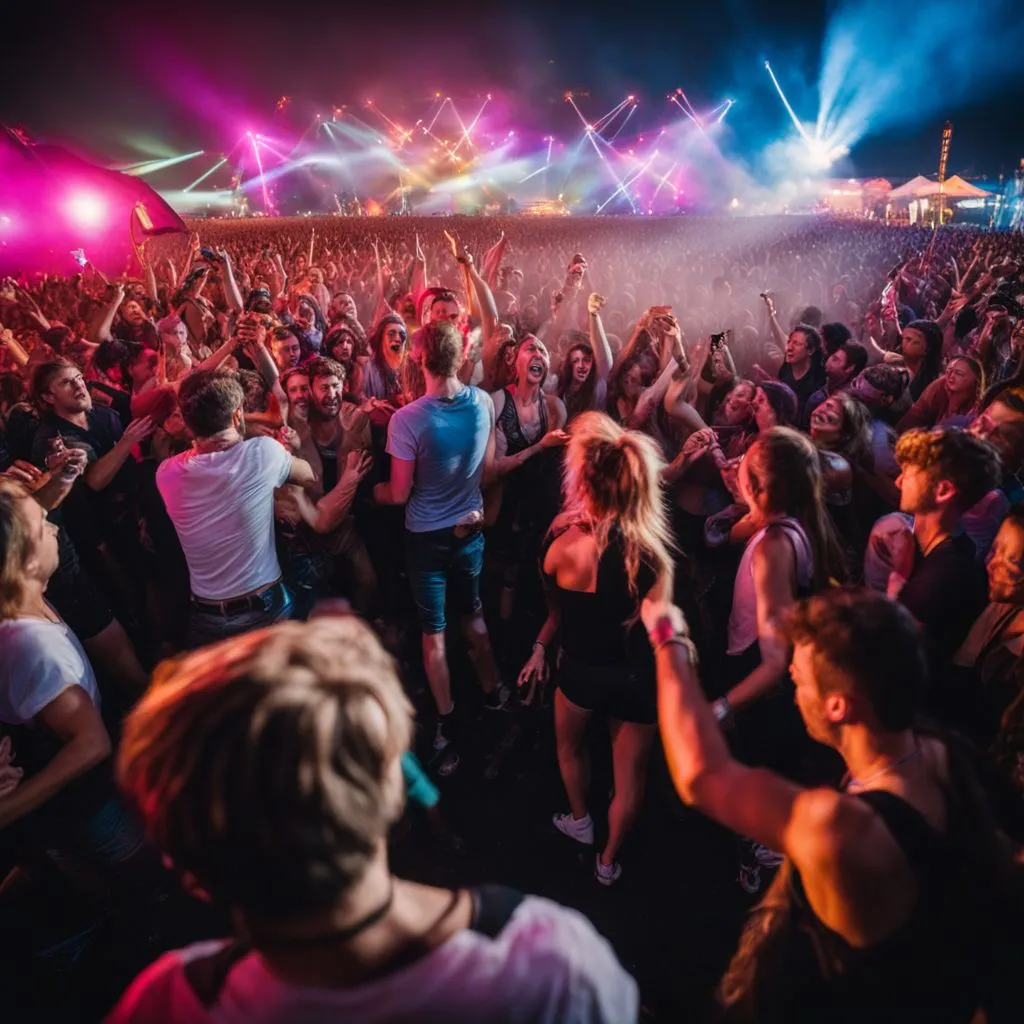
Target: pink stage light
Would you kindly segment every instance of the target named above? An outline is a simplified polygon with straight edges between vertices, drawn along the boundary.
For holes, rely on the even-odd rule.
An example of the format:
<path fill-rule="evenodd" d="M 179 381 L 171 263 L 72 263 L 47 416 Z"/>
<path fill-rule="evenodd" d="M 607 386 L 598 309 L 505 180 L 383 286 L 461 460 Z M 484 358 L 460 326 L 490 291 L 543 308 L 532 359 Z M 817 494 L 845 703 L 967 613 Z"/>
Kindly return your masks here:
<path fill-rule="evenodd" d="M 105 200 L 95 192 L 81 191 L 70 194 L 64 206 L 64 211 L 68 219 L 76 226 L 83 229 L 91 229 L 100 227 L 106 222 L 108 209 Z"/>

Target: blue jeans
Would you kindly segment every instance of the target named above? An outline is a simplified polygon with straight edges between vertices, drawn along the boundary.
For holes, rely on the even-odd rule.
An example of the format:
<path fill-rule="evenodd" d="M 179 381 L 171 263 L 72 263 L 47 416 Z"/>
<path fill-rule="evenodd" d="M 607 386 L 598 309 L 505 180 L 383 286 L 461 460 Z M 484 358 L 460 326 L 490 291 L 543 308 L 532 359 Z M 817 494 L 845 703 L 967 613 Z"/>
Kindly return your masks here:
<path fill-rule="evenodd" d="M 446 626 L 445 609 L 446 597 L 450 595 L 456 612 L 464 616 L 478 613 L 482 606 L 480 595 L 480 580 L 483 566 L 484 538 L 481 532 L 464 538 L 456 537 L 454 527 L 419 533 L 407 531 L 407 562 L 410 581 L 423 634 L 444 633 Z"/>
<path fill-rule="evenodd" d="M 261 594 L 262 607 L 231 615 L 224 615 L 203 611 L 194 602 L 191 606 L 186 642 L 186 648 L 193 649 L 267 626 L 291 617 L 293 606 L 293 597 L 283 583 L 279 582 Z"/>

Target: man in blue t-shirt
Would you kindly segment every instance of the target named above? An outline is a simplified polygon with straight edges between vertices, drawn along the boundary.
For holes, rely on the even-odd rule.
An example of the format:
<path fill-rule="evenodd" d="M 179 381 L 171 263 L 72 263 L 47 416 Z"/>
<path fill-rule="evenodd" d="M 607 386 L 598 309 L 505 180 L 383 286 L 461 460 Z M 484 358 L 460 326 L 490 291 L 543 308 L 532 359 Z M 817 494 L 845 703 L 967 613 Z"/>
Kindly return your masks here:
<path fill-rule="evenodd" d="M 488 709 L 501 709 L 510 693 L 501 683 L 482 612 L 480 589 L 484 544 L 482 482 L 494 459 L 494 407 L 485 391 L 462 384 L 457 375 L 464 357 L 464 338 L 451 322 L 435 322 L 423 329 L 421 356 L 426 385 L 425 395 L 396 412 L 389 423 L 387 451 L 391 458 L 391 479 L 376 486 L 374 496 L 379 504 L 406 505 L 408 571 L 421 623 L 424 666 L 439 715 L 434 747 L 447 752 L 440 771 L 447 775 L 459 763 L 454 747 L 454 709 L 445 646 L 445 602 L 448 595 L 459 612 L 471 659 L 479 676 Z"/>

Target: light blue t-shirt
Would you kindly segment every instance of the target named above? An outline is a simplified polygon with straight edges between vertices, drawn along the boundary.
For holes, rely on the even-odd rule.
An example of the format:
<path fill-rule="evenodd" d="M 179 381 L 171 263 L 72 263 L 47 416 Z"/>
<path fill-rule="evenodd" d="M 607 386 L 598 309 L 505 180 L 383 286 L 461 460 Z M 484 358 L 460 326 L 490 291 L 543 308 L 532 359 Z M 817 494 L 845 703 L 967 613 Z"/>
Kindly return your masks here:
<path fill-rule="evenodd" d="M 424 396 L 397 411 L 390 420 L 386 450 L 394 458 L 415 462 L 412 492 L 406 507 L 406 526 L 409 531 L 420 533 L 452 527 L 470 513 L 483 510 L 481 486 L 486 450 L 494 419 L 493 405 L 489 395 L 480 389 L 466 386 L 451 398 Z"/>

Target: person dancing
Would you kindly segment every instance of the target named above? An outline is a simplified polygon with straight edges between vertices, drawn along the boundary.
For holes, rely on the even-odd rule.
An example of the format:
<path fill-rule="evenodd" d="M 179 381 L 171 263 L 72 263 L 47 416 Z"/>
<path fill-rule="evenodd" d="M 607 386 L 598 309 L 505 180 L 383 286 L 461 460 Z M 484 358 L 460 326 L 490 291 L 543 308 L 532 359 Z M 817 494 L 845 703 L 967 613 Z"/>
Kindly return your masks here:
<path fill-rule="evenodd" d="M 639 814 L 645 789 L 647 762 L 656 727 L 655 678 L 651 647 L 638 620 L 640 602 L 657 581 L 672 579 L 671 533 L 659 483 L 663 462 L 655 441 L 642 433 L 624 430 L 605 414 L 586 411 L 571 424 L 564 476 L 564 509 L 554 521 L 542 548 L 542 571 L 551 610 L 518 681 L 527 703 L 547 674 L 547 653 L 557 634 L 561 643 L 555 711 L 558 762 L 572 812 L 553 816 L 555 827 L 585 846 L 594 843 L 594 824 L 589 812 L 590 760 L 586 744 L 587 723 L 596 712 L 608 716 L 613 755 L 614 793 L 609 810 L 607 842 L 596 858 L 595 876 L 601 884 L 610 885 L 622 874 L 615 855 Z"/>

